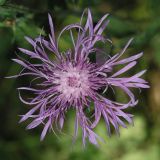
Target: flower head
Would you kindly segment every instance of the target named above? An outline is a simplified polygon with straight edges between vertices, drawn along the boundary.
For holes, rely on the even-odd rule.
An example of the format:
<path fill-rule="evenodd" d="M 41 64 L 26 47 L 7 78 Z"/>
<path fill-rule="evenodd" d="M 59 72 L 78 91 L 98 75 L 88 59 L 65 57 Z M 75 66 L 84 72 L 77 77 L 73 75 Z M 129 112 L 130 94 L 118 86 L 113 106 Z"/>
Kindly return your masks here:
<path fill-rule="evenodd" d="M 19 87 L 19 91 L 25 90 L 31 92 L 34 96 L 30 99 L 25 101 L 19 93 L 20 100 L 24 103 L 32 106 L 28 113 L 22 116 L 20 122 L 27 120 L 29 118 L 34 119 L 27 127 L 28 130 L 36 127 L 41 124 L 45 126 L 41 135 L 41 140 L 43 140 L 48 130 L 53 130 L 52 125 L 56 125 L 60 131 L 63 127 L 66 112 L 68 112 L 71 108 L 75 110 L 75 136 L 76 138 L 79 125 L 82 130 L 83 145 L 87 137 L 92 144 L 97 144 L 97 139 L 101 138 L 92 130 L 97 126 L 100 119 L 103 118 L 105 122 L 109 135 L 111 132 L 111 125 L 114 127 L 116 132 L 119 133 L 119 126 L 127 127 L 122 120 L 123 117 L 128 123 L 132 123 L 132 115 L 124 111 L 126 108 L 135 106 L 138 102 L 130 89 L 133 88 L 148 88 L 147 82 L 141 78 L 145 71 L 142 71 L 130 77 L 122 77 L 121 75 L 136 65 L 136 60 L 141 57 L 143 53 L 136 54 L 128 58 L 122 59 L 121 58 L 125 51 L 132 41 L 132 38 L 121 51 L 113 56 L 108 58 L 102 65 L 92 61 L 89 57 L 89 55 L 96 54 L 103 54 L 102 50 L 96 46 L 96 42 L 108 42 L 109 40 L 102 35 L 104 30 L 108 24 L 109 20 L 106 20 L 108 14 L 104 15 L 94 27 L 90 10 L 88 8 L 87 13 L 87 22 L 82 26 L 82 21 L 85 11 L 82 16 L 80 23 L 66 26 L 60 33 L 57 39 L 55 37 L 53 24 L 50 14 L 49 17 L 49 21 L 51 32 L 48 40 L 41 36 L 35 39 L 33 39 L 26 37 L 26 39 L 33 47 L 34 51 L 30 51 L 25 49 L 19 48 L 19 50 L 30 57 L 30 59 L 37 59 L 36 63 L 31 63 L 28 61 L 20 58 L 13 60 L 25 68 L 16 76 L 26 76 L 30 75 L 34 77 L 33 81 L 39 79 L 35 87 Z M 128 95 L 129 99 L 127 103 L 122 103 L 111 100 L 105 95 L 109 91 L 106 89 L 111 87 L 115 87 L 121 89 Z M 69 49 L 63 53 L 59 49 L 59 41 L 64 31 L 70 31 L 70 36 L 73 43 L 73 48 Z M 119 65 L 125 65 L 121 69 L 114 73 L 114 68 Z M 52 59 L 47 55 L 50 51 L 54 58 Z M 77 35 L 72 34 L 73 29 L 76 29 Z M 86 112 L 87 108 L 92 113 L 88 115 Z M 92 110 L 90 110 L 92 103 L 94 106 Z"/>

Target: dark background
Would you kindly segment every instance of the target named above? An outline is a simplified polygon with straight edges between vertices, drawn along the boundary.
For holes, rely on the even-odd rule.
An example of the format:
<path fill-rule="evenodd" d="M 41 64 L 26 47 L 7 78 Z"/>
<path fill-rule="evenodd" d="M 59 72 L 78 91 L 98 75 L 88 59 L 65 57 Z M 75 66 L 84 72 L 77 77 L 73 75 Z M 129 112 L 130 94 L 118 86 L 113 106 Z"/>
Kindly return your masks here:
<path fill-rule="evenodd" d="M 160 1 L 158 0 L 70 0 L 0 0 L 0 160 L 89 160 L 160 160 Z M 76 144 L 72 145 L 72 139 L 70 134 L 73 133 L 74 119 L 71 114 L 68 119 L 65 129 L 68 135 L 60 135 L 58 139 L 53 133 L 48 134 L 43 142 L 39 141 L 40 134 L 42 129 L 41 127 L 28 131 L 25 130 L 25 126 L 29 123 L 17 124 L 20 118 L 18 115 L 23 114 L 28 110 L 29 106 L 23 105 L 18 98 L 18 94 L 16 88 L 29 82 L 29 78 L 15 79 L 4 79 L 5 76 L 17 74 L 22 68 L 10 60 L 15 57 L 18 52 L 17 47 L 22 47 L 31 49 L 24 38 L 25 35 L 35 37 L 41 33 L 45 35 L 49 32 L 47 16 L 48 12 L 52 15 L 57 34 L 65 25 L 72 23 L 79 22 L 82 12 L 87 7 L 91 8 L 95 23 L 106 13 L 110 13 L 110 23 L 105 33 L 108 37 L 112 39 L 114 45 L 112 46 L 113 53 L 119 50 L 129 38 L 134 37 L 134 40 L 129 50 L 126 52 L 126 57 L 144 50 L 144 55 L 140 60 L 134 71 L 134 73 L 146 68 L 148 70 L 144 77 L 149 81 L 151 88 L 147 90 L 142 90 L 141 94 L 138 93 L 139 104 L 129 112 L 135 113 L 134 122 L 134 127 L 130 126 L 126 129 L 120 128 L 121 137 L 119 137 L 113 134 L 111 138 L 107 137 L 105 128 L 103 123 L 100 123 L 97 132 L 103 137 L 105 137 L 106 143 L 100 145 L 100 149 L 88 143 L 86 149 L 82 149 L 80 133 Z M 67 48 L 70 44 L 64 36 L 61 41 L 61 48 Z M 121 99 L 126 98 L 121 94 L 117 94 L 115 99 Z"/>

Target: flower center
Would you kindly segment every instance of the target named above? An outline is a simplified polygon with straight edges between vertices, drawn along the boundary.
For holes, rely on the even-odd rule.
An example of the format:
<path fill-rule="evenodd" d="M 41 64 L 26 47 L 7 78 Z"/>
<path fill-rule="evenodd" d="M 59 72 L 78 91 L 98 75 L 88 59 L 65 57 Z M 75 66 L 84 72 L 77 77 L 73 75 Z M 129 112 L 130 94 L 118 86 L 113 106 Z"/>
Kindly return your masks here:
<path fill-rule="evenodd" d="M 67 98 L 72 97 L 73 99 L 75 98 L 79 98 L 82 94 L 85 95 L 89 87 L 88 74 L 88 72 L 84 70 L 79 70 L 75 68 L 69 68 L 66 72 L 62 71 L 58 73 L 59 77 L 56 83 L 58 84 L 58 88 L 59 92 L 65 96 Z"/>
<path fill-rule="evenodd" d="M 68 86 L 78 88 L 79 87 L 78 82 L 78 78 L 76 77 L 68 77 Z"/>

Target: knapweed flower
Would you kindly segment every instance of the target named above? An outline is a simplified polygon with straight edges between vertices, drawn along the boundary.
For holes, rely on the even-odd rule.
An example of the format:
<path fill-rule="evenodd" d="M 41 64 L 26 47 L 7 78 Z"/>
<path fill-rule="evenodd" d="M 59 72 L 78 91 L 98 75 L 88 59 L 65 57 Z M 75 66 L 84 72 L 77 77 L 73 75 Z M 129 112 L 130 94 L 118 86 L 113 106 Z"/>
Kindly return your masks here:
<path fill-rule="evenodd" d="M 126 124 L 122 121 L 125 119 L 128 123 L 132 123 L 132 119 L 133 115 L 125 112 L 126 108 L 135 106 L 138 102 L 130 88 L 147 88 L 149 87 L 146 81 L 140 78 L 145 72 L 144 70 L 130 77 L 122 77 L 121 75 L 135 66 L 137 62 L 136 61 L 141 57 L 143 53 L 137 54 L 125 59 L 121 59 L 121 57 L 132 41 L 132 38 L 120 52 L 111 57 L 111 56 L 101 65 L 92 61 L 89 55 L 96 54 L 104 54 L 101 49 L 97 47 L 97 42 L 101 42 L 104 43 L 110 41 L 102 34 L 109 21 L 107 18 L 108 14 L 104 15 L 94 27 L 90 10 L 88 8 L 87 13 L 87 19 L 85 24 L 83 24 L 85 11 L 82 15 L 80 23 L 67 25 L 60 33 L 57 39 L 56 39 L 52 20 L 49 14 L 49 23 L 51 32 L 48 39 L 42 36 L 38 36 L 38 38 L 33 39 L 26 37 L 26 40 L 32 45 L 34 50 L 30 51 L 26 49 L 19 48 L 20 51 L 29 56 L 29 61 L 21 58 L 13 60 L 25 68 L 16 76 L 33 76 L 34 81 L 38 79 L 37 84 L 33 87 L 18 87 L 19 93 L 23 90 L 31 92 L 32 97 L 26 100 L 19 94 L 20 100 L 24 103 L 32 107 L 29 112 L 22 116 L 20 122 L 27 120 L 29 118 L 34 120 L 27 126 L 27 129 L 35 128 L 41 124 L 44 128 L 41 134 L 41 140 L 43 140 L 48 130 L 53 130 L 53 124 L 59 132 L 63 127 L 66 113 L 70 110 L 75 110 L 75 138 L 77 135 L 79 125 L 82 130 L 82 138 L 84 146 L 87 137 L 91 143 L 98 144 L 97 139 L 101 138 L 94 132 L 94 129 L 98 124 L 101 118 L 104 119 L 109 135 L 111 132 L 111 125 L 118 134 L 119 132 L 119 126 L 126 127 Z M 112 100 L 107 97 L 108 88 L 118 88 L 128 95 L 128 103 L 123 103 Z M 59 41 L 64 31 L 69 31 L 69 35 L 73 43 L 73 47 L 62 53 L 59 48 Z M 119 65 L 123 67 L 115 72 L 115 67 Z M 36 59 L 35 63 L 30 63 L 30 59 Z M 53 58 L 49 57 L 48 54 L 52 54 Z"/>

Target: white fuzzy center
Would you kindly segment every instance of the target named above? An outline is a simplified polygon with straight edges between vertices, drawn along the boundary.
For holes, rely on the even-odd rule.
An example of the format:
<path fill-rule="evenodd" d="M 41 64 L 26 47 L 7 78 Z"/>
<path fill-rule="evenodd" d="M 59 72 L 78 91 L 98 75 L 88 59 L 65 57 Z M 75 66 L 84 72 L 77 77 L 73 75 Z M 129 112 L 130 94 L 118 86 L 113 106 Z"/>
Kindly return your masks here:
<path fill-rule="evenodd" d="M 86 95 L 87 94 L 86 91 L 87 91 L 89 87 L 88 76 L 88 72 L 84 70 L 79 70 L 75 68 L 70 68 L 66 71 L 62 71 L 57 73 L 59 78 L 58 78 L 57 82 L 58 86 L 59 93 L 60 92 L 67 98 L 78 98 L 82 93 L 82 95 Z"/>

